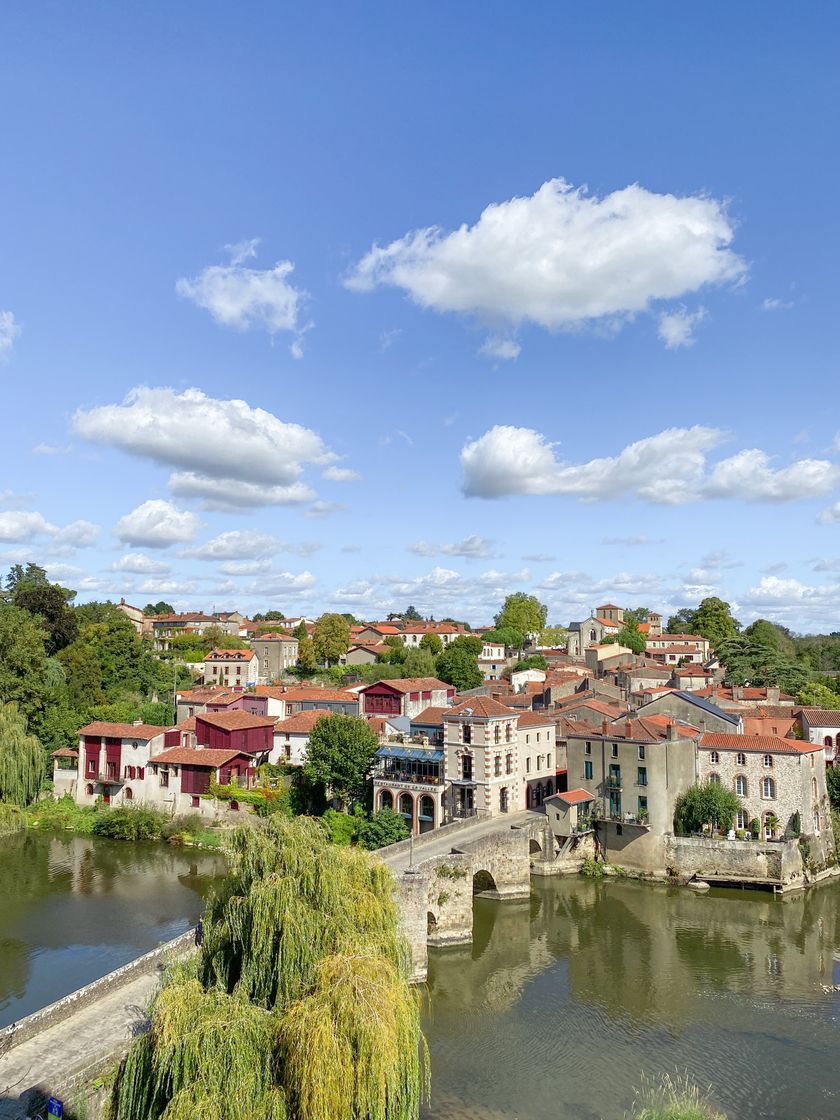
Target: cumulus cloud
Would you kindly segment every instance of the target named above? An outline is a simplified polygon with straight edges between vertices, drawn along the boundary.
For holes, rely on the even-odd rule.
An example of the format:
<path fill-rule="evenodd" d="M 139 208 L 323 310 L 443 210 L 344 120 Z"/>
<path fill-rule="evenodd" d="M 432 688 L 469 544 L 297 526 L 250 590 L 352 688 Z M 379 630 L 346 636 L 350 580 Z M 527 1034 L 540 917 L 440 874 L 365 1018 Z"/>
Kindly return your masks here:
<path fill-rule="evenodd" d="M 180 554 L 186 558 L 192 558 L 212 562 L 268 559 L 280 551 L 309 557 L 323 546 L 318 542 L 305 542 L 294 544 L 286 542 L 259 530 L 231 530 L 223 533 L 199 546 L 185 550 Z"/>
<path fill-rule="evenodd" d="M 438 544 L 422 541 L 416 543 L 410 546 L 408 550 L 416 555 L 429 557 L 439 555 L 444 555 L 468 558 L 487 558 L 495 555 L 494 542 L 476 535 L 471 535 L 460 541 L 450 543 Z"/>
<path fill-rule="evenodd" d="M 57 527 L 46 520 L 41 513 L 19 510 L 13 510 L 0 513 L 0 541 L 13 542 L 27 542 L 39 536 L 53 535 L 58 531 Z"/>
<path fill-rule="evenodd" d="M 658 320 L 658 334 L 668 350 L 691 346 L 695 344 L 694 330 L 696 326 L 706 318 L 706 309 L 701 307 L 696 312 L 689 312 L 684 306 L 674 311 L 661 313 Z"/>
<path fill-rule="evenodd" d="M 256 255 L 259 238 L 227 247 L 231 256 L 230 264 L 207 266 L 196 277 L 179 279 L 176 284 L 176 292 L 210 313 L 217 323 L 237 330 L 262 329 L 273 335 L 280 331 L 296 333 L 297 337 L 291 347 L 294 357 L 301 355 L 301 336 L 309 325 L 301 322 L 302 307 L 309 294 L 290 283 L 289 278 L 294 269 L 293 262 L 286 260 L 278 261 L 272 268 L 258 269 L 245 266 L 245 261 Z"/>
<path fill-rule="evenodd" d="M 386 284 L 404 290 L 419 306 L 437 311 L 471 314 L 485 321 L 517 325 L 530 321 L 550 330 L 571 329 L 602 320 L 614 328 L 633 314 L 647 310 L 654 301 L 675 299 L 705 287 L 738 281 L 746 274 L 746 263 L 730 248 L 735 230 L 722 202 L 703 195 L 683 197 L 651 192 L 635 184 L 600 198 L 557 178 L 546 182 L 532 195 L 489 205 L 474 225 L 447 232 L 437 226 L 416 230 L 384 246 L 374 245 L 344 281 L 350 289 L 365 292 Z"/>
<path fill-rule="evenodd" d="M 53 445 L 44 442 L 40 442 L 32 447 L 32 451 L 36 454 L 52 456 L 67 454 L 71 452 L 72 448 L 70 445 L 61 446 Z"/>
<path fill-rule="evenodd" d="M 840 477 L 838 466 L 829 460 L 802 459 L 784 468 L 773 468 L 770 456 L 758 449 L 744 450 L 709 467 L 707 456 L 727 438 L 723 430 L 707 427 L 673 428 L 630 444 L 614 456 L 571 465 L 558 459 L 552 443 L 542 434 L 531 429 L 500 425 L 462 447 L 460 458 L 464 473 L 464 493 L 470 497 L 493 498 L 516 494 L 551 494 L 575 496 L 582 501 L 604 501 L 633 496 L 652 503 L 675 505 L 697 500 L 735 498 L 747 501 L 781 502 L 819 496 L 832 488 Z"/>
<path fill-rule="evenodd" d="M 620 537 L 608 537 L 602 538 L 601 544 L 609 546 L 632 547 L 641 547 L 650 545 L 663 543 L 663 539 L 653 539 L 643 534 L 634 536 Z"/>
<path fill-rule="evenodd" d="M 114 530 L 115 534 L 120 541 L 128 545 L 155 548 L 165 548 L 174 544 L 194 539 L 200 526 L 200 522 L 197 516 L 191 512 L 180 510 L 167 500 L 153 499 L 145 502 L 121 518 L 117 523 Z"/>
<path fill-rule="evenodd" d="M 831 506 L 820 512 L 817 519 L 820 524 L 831 524 L 840 522 L 840 500 Z"/>
<path fill-rule="evenodd" d="M 125 553 L 110 566 L 110 571 L 134 574 L 149 575 L 168 575 L 171 570 L 170 566 L 165 562 L 142 553 Z"/>
<path fill-rule="evenodd" d="M 769 311 L 784 311 L 792 309 L 794 305 L 794 301 L 773 297 L 769 297 L 764 299 L 761 305 L 761 309 L 766 312 Z"/>
<path fill-rule="evenodd" d="M 347 482 L 360 480 L 362 476 L 353 469 L 335 466 L 329 466 L 322 473 L 324 479 L 337 482 Z"/>
<path fill-rule="evenodd" d="M 10 355 L 16 340 L 19 336 L 22 330 L 21 325 L 16 322 L 13 312 L 6 310 L 0 310 L 0 361 L 4 360 Z"/>
<path fill-rule="evenodd" d="M 313 502 L 309 509 L 305 512 L 305 516 L 311 518 L 323 518 L 346 509 L 345 505 L 335 502 L 322 500 L 318 500 Z"/>
<path fill-rule="evenodd" d="M 497 336 L 489 336 L 478 350 L 480 356 L 496 360 L 512 360 L 517 358 L 521 352 L 521 345 L 513 339 Z"/>
<path fill-rule="evenodd" d="M 80 519 L 69 524 L 55 533 L 54 540 L 55 544 L 75 549 L 90 547 L 97 543 L 101 530 L 100 526 L 84 519 Z"/>
<path fill-rule="evenodd" d="M 201 499 L 209 509 L 233 509 L 246 506 L 299 504 L 314 499 L 314 491 L 300 480 L 306 465 L 328 467 L 336 458 L 317 433 L 299 424 L 286 422 L 262 408 L 252 408 L 246 401 L 215 399 L 194 388 L 179 393 L 170 388 L 135 387 L 121 403 L 77 410 L 72 426 L 83 438 L 175 469 L 168 482 L 174 495 Z"/>

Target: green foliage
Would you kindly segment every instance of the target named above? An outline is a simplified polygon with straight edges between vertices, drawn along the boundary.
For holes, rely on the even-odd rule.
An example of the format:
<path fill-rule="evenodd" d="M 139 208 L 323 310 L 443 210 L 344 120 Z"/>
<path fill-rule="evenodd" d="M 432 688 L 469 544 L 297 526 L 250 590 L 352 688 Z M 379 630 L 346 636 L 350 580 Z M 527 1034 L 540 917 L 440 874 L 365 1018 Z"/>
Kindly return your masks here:
<path fill-rule="evenodd" d="M 525 640 L 525 636 L 524 632 L 513 627 L 508 626 L 500 627 L 498 626 L 483 635 L 483 642 L 502 644 L 508 649 L 521 649 Z"/>
<path fill-rule="evenodd" d="M 801 834 L 801 815 L 798 809 L 794 813 L 791 822 L 791 832 L 794 837 L 799 837 Z"/>
<path fill-rule="evenodd" d="M 826 766 L 826 783 L 829 800 L 833 809 L 840 810 L 840 766 L 836 765 Z"/>
<path fill-rule="evenodd" d="M 91 835 L 99 812 L 109 811 L 96 806 L 78 806 L 70 795 L 65 795 L 58 799 L 45 799 L 32 804 L 27 811 L 27 815 L 32 825 L 46 831 L 72 831 L 79 834 Z"/>
<path fill-rule="evenodd" d="M 272 621 L 284 621 L 285 617 L 283 613 L 277 610 L 270 610 L 263 613 L 256 613 L 252 615 L 252 621 L 256 622 L 265 621 L 271 622 Z"/>
<path fill-rule="evenodd" d="M 350 625 L 347 620 L 342 614 L 334 613 L 325 613 L 316 621 L 313 632 L 313 646 L 316 659 L 328 665 L 337 661 L 341 656 L 347 652 L 350 640 Z"/>
<path fill-rule="evenodd" d="M 23 808 L 35 800 L 41 788 L 45 775 L 45 755 L 40 743 L 35 736 L 28 733 L 26 720 L 17 702 L 9 702 L 0 706 L 0 801 Z"/>
<path fill-rule="evenodd" d="M 831 813 L 832 828 L 834 837 L 835 847 L 835 860 L 840 865 L 840 811 L 836 808 L 832 808 Z"/>
<path fill-rule="evenodd" d="M 831 710 L 840 707 L 840 694 L 826 684 L 815 681 L 804 686 L 796 695 L 797 705 Z"/>
<path fill-rule="evenodd" d="M 420 649 L 428 652 L 434 658 L 442 651 L 443 645 L 441 638 L 435 633 L 430 632 L 423 635 L 420 642 Z"/>
<path fill-rule="evenodd" d="M 540 634 L 540 645 L 547 648 L 553 648 L 565 646 L 568 636 L 568 632 L 567 628 L 560 626 L 545 627 Z"/>
<path fill-rule="evenodd" d="M 773 646 L 759 644 L 744 633 L 722 640 L 715 649 L 725 667 L 727 681 L 735 685 L 748 685 L 760 687 L 774 686 L 794 694 L 804 689 L 810 676 L 807 666 L 786 656 Z"/>
<path fill-rule="evenodd" d="M 17 832 L 24 831 L 27 827 L 29 822 L 26 814 L 19 806 L 0 801 L 0 837 L 7 836 Z"/>
<path fill-rule="evenodd" d="M 750 820 L 750 830 L 754 838 L 757 838 L 760 834 L 760 821 L 757 817 Z"/>
<path fill-rule="evenodd" d="M 532 669 L 548 671 L 548 662 L 544 656 L 540 654 L 532 654 L 520 659 L 513 669 L 514 672 L 523 670 Z"/>
<path fill-rule="evenodd" d="M 603 861 L 592 858 L 586 858 L 582 865 L 580 874 L 588 878 L 599 880 L 603 878 L 605 873 L 605 869 Z"/>
<path fill-rule="evenodd" d="M 28 720 L 35 722 L 43 709 L 49 692 L 46 680 L 47 660 L 45 645 L 45 632 L 39 624 L 27 611 L 10 604 L 0 604 L 0 702 L 17 701 Z"/>
<path fill-rule="evenodd" d="M 494 619 L 496 628 L 510 627 L 526 635 L 533 632 L 539 633 L 545 628 L 547 616 L 547 606 L 539 602 L 535 597 L 522 592 L 516 592 L 507 596 L 499 612 Z"/>
<path fill-rule="evenodd" d="M 148 617 L 151 617 L 176 613 L 173 606 L 166 602 L 161 600 L 154 604 L 148 603 L 143 610 L 143 614 Z"/>
<path fill-rule="evenodd" d="M 666 629 L 667 633 L 688 633 L 700 635 L 708 639 L 716 651 L 720 643 L 737 635 L 740 629 L 740 623 L 732 617 L 730 604 L 717 597 L 707 597 L 701 601 L 696 609 L 684 608 L 669 618 Z"/>
<path fill-rule="evenodd" d="M 303 629 L 302 635 L 298 636 L 298 656 L 297 665 L 302 672 L 309 673 L 314 672 L 317 667 L 317 660 L 313 643 L 305 629 L 305 625 L 301 623 L 299 629 Z"/>
<path fill-rule="evenodd" d="M 151 1030 L 133 1044 L 117 1079 L 112 1098 L 113 1120 L 191 1120 L 196 1115 L 222 1120 L 416 1120 L 427 1081 L 424 1071 L 426 1052 L 419 1025 L 419 998 L 408 983 L 408 953 L 398 931 L 391 871 L 358 850 L 331 845 L 317 821 L 273 818 L 264 829 L 238 828 L 227 839 L 230 875 L 205 912 L 202 950 L 195 965 L 176 968 L 153 1005 Z"/>
<path fill-rule="evenodd" d="M 375 850 L 408 838 L 409 830 L 402 816 L 389 807 L 378 810 L 369 820 L 363 822 L 359 830 L 359 840 L 364 847 L 369 850 Z"/>
<path fill-rule="evenodd" d="M 113 839 L 128 840 L 153 840 L 161 838 L 167 818 L 162 812 L 143 806 L 126 806 L 113 808 L 98 814 L 93 825 L 93 834 Z"/>
<path fill-rule="evenodd" d="M 379 745 L 377 737 L 366 721 L 359 717 L 332 713 L 317 721 L 310 734 L 307 751 L 307 759 L 303 769 L 308 779 L 324 786 L 342 803 L 359 801 L 364 795 L 372 762 Z"/>
<path fill-rule="evenodd" d="M 68 605 L 68 599 L 74 596 L 76 592 L 70 592 L 56 584 L 50 583 L 45 579 L 34 582 L 25 579 L 17 583 L 13 595 L 13 604 L 21 609 L 26 610 L 41 626 L 46 634 L 45 647 L 48 656 L 52 656 L 76 639 L 78 631 L 78 624 L 73 611 Z"/>
<path fill-rule="evenodd" d="M 404 676 L 409 677 L 435 677 L 437 670 L 436 660 L 427 649 L 412 649 L 408 652 L 402 667 Z"/>
<path fill-rule="evenodd" d="M 618 632 L 616 639 L 620 645 L 630 649 L 635 654 L 643 654 L 646 649 L 646 637 L 639 629 L 639 621 L 634 615 L 625 613 L 624 627 Z"/>
<path fill-rule="evenodd" d="M 700 832 L 708 825 L 718 828 L 730 828 L 738 811 L 743 808 L 741 800 L 733 791 L 718 783 L 708 782 L 699 785 L 692 786 L 677 798 L 674 817 L 675 834 L 680 835 L 687 835 Z"/>
<path fill-rule="evenodd" d="M 445 878 L 453 881 L 463 879 L 467 877 L 467 872 L 463 867 L 446 864 L 439 864 L 436 869 L 436 875 L 441 878 Z"/>
<path fill-rule="evenodd" d="M 787 657 L 793 657 L 796 652 L 796 646 L 790 631 L 784 627 L 765 619 L 758 619 L 744 629 L 743 633 L 753 642 L 776 649 L 780 653 Z"/>
<path fill-rule="evenodd" d="M 349 814 L 328 808 L 320 818 L 329 838 L 331 843 L 346 846 L 356 842 L 358 838 L 360 827 L 364 820 L 364 814 L 353 813 Z"/>
<path fill-rule="evenodd" d="M 483 676 L 477 665 L 477 659 L 481 652 L 482 644 L 481 640 L 473 637 L 462 636 L 457 638 L 446 647 L 437 659 L 436 666 L 437 676 L 442 680 L 455 686 L 457 690 L 462 691 L 478 687 L 482 682 Z"/>
<path fill-rule="evenodd" d="M 634 1103 L 633 1120 L 726 1120 L 725 1116 L 716 1110 L 708 1099 L 688 1077 L 673 1077 L 665 1075 L 655 1082 L 643 1081 L 642 1087 Z"/>

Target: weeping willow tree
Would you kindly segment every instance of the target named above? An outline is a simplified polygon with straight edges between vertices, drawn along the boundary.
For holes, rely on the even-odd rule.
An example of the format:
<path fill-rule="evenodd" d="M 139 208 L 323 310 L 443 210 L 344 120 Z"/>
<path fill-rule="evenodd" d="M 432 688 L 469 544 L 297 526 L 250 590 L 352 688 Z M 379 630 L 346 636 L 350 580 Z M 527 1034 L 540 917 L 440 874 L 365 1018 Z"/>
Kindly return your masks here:
<path fill-rule="evenodd" d="M 28 734 L 26 720 L 15 701 L 0 705 L 0 801 L 24 808 L 33 801 L 39 793 L 45 774 L 45 756 L 41 744 L 35 736 Z"/>
<path fill-rule="evenodd" d="M 316 821 L 272 817 L 264 829 L 242 828 L 232 833 L 226 846 L 231 870 L 221 892 L 209 902 L 203 922 L 203 945 L 196 960 L 174 972 L 153 1006 L 151 1031 L 131 1049 L 115 1085 L 111 1110 L 115 1120 L 185 1120 L 198 1114 L 208 1120 L 415 1120 L 427 1085 L 428 1058 L 419 1023 L 419 999 L 409 982 L 407 949 L 398 932 L 392 873 L 365 853 L 330 844 Z"/>

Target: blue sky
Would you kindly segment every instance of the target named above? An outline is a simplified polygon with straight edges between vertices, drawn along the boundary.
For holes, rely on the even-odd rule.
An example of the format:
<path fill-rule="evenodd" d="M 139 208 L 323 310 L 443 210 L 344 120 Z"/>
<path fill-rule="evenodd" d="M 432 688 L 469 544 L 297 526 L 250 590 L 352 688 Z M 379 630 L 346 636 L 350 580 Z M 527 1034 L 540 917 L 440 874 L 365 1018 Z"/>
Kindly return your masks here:
<path fill-rule="evenodd" d="M 830 4 L 430 4 L 419 6 L 238 3 L 117 4 L 6 3 L 0 16 L 0 94 L 6 107 L 0 187 L 0 363 L 4 416 L 0 563 L 34 559 L 85 597 L 165 598 L 184 608 L 349 610 L 369 619 L 413 602 L 422 612 L 487 621 L 507 591 L 531 590 L 550 604 L 550 620 L 565 623 L 607 600 L 670 611 L 716 593 L 732 601 L 740 618 L 771 617 L 802 631 L 840 629 L 840 419 L 837 403 L 837 7 Z"/>

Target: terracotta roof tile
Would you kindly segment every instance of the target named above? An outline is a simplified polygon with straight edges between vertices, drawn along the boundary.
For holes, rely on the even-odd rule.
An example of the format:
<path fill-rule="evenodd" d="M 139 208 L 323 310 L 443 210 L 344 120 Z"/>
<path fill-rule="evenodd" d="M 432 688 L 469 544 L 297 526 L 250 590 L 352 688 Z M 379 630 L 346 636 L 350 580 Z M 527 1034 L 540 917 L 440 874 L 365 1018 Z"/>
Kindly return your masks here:
<path fill-rule="evenodd" d="M 166 728 L 152 725 L 125 723 L 115 723 L 100 721 L 95 721 L 83 727 L 78 732 L 80 736 L 89 736 L 93 737 L 100 736 L 124 739 L 134 739 L 148 741 L 164 732 Z"/>
<path fill-rule="evenodd" d="M 298 713 L 283 720 L 277 720 L 275 727 L 276 732 L 286 734 L 309 734 L 318 721 L 327 717 L 328 713 L 321 709 L 310 709 Z"/>
<path fill-rule="evenodd" d="M 706 733 L 699 739 L 699 746 L 704 749 L 798 755 L 821 752 L 825 749 L 822 744 L 812 744 L 807 742 L 770 735 L 740 735 L 724 733 Z"/>
<path fill-rule="evenodd" d="M 258 727 L 275 726 L 275 718 L 256 715 L 241 710 L 229 711 L 231 712 L 205 713 L 195 716 L 197 722 L 205 723 L 211 726 L 227 730 L 237 730 Z"/>
<path fill-rule="evenodd" d="M 247 758 L 248 756 L 236 750 L 228 750 L 189 748 L 178 746 L 171 748 L 151 757 L 150 763 L 163 764 L 194 765 L 216 769 L 231 759 L 240 756 Z"/>

